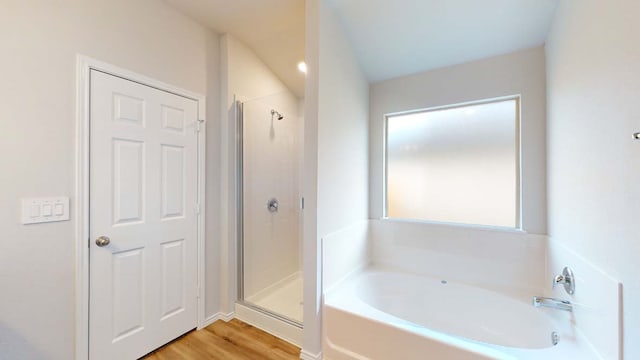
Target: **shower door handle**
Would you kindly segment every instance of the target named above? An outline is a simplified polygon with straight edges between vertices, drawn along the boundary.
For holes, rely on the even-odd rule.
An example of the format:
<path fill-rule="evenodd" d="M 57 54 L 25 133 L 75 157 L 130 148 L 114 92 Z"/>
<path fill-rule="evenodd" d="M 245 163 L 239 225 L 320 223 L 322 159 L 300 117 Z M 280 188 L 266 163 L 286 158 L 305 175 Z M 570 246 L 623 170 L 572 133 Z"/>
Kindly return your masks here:
<path fill-rule="evenodd" d="M 279 207 L 278 200 L 275 198 L 273 198 L 269 200 L 267 204 L 267 208 L 269 212 L 274 213 L 278 212 L 278 205 Z"/>

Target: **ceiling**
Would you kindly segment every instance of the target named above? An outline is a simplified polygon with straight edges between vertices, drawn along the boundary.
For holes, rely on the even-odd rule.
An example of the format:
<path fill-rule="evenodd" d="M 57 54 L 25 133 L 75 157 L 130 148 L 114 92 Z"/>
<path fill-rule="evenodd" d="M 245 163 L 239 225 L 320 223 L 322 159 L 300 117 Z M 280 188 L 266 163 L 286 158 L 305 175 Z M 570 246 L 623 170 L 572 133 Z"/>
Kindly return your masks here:
<path fill-rule="evenodd" d="M 352 44 L 365 74 L 371 83 L 396 77 L 508 53 L 544 44 L 558 0 L 358 0 L 328 0 L 335 9 Z"/>
<path fill-rule="evenodd" d="M 221 34 L 228 33 L 249 46 L 295 95 L 301 98 L 304 97 L 304 75 L 298 71 L 297 64 L 304 60 L 305 44 L 305 0 L 163 0 L 167 3 L 207 27 Z"/>
<path fill-rule="evenodd" d="M 331 4 L 341 21 L 362 68 L 369 81 L 373 82 L 476 60 L 538 46 L 544 44 L 557 4 L 559 0 L 332 0 L 326 0 Z M 297 64 L 304 59 L 305 35 L 305 0 L 163 0 L 204 25 L 219 33 L 229 33 L 250 47 L 299 98 L 304 97 L 304 76 L 297 69 Z"/>

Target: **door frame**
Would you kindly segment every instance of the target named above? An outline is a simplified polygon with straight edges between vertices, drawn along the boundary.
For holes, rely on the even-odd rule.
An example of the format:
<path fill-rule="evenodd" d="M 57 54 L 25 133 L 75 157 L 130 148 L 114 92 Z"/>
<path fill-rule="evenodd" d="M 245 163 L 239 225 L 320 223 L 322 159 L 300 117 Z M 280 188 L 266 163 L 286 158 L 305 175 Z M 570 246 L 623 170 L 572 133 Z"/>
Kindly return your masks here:
<path fill-rule="evenodd" d="M 197 140 L 197 154 L 198 158 L 197 173 L 197 195 L 199 210 L 197 217 L 197 289 L 197 328 L 201 329 L 205 324 L 205 260 L 204 256 L 205 226 L 205 192 L 206 106 L 205 96 L 141 75 L 137 73 L 78 54 L 76 58 L 77 85 L 76 92 L 76 183 L 74 204 L 76 213 L 73 217 L 75 222 L 76 260 L 75 267 L 75 360 L 89 360 L 89 249 L 89 215 L 90 195 L 89 191 L 90 159 L 90 71 L 97 70 L 127 80 L 195 100 L 198 105 L 198 120 L 201 125 Z"/>

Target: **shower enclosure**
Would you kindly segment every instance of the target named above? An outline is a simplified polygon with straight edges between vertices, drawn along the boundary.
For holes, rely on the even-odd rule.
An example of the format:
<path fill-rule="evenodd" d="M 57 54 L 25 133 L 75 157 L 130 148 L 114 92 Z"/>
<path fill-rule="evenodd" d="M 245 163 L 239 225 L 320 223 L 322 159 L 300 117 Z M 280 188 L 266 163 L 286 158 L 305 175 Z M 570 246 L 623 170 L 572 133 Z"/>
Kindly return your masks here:
<path fill-rule="evenodd" d="M 238 235 L 238 302 L 298 327 L 302 327 L 302 293 L 301 254 L 302 215 L 300 193 L 302 162 L 302 121 L 298 99 L 284 93 L 237 103 L 238 117 Z"/>

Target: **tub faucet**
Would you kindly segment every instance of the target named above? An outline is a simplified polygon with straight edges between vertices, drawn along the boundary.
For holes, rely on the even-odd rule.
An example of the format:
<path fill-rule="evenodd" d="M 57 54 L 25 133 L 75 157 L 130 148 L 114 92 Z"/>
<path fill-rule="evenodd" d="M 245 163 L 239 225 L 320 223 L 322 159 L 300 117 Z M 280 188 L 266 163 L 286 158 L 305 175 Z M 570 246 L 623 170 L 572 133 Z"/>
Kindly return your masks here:
<path fill-rule="evenodd" d="M 570 301 L 562 300 L 551 298 L 537 296 L 533 296 L 533 307 L 546 307 L 572 312 L 572 305 Z"/>

